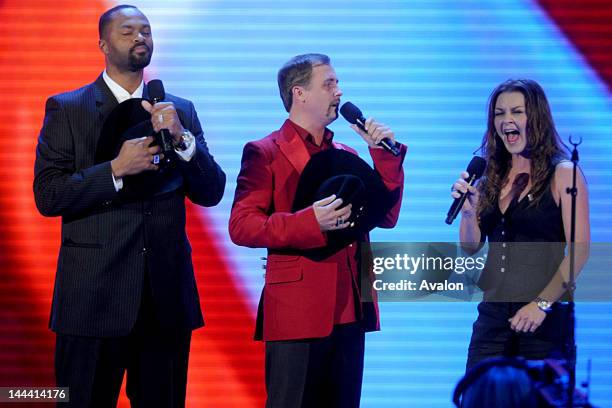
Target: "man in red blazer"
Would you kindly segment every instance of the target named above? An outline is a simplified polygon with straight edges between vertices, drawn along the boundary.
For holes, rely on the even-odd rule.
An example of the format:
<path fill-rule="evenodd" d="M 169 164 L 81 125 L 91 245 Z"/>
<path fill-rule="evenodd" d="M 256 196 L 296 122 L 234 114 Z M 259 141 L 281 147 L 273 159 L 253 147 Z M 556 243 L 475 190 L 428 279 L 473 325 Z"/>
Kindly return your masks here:
<path fill-rule="evenodd" d="M 342 200 L 334 195 L 327 197 L 300 211 L 291 211 L 300 175 L 312 155 L 327 149 L 343 149 L 356 154 L 353 149 L 333 141 L 333 133 L 326 127 L 338 117 L 338 109 L 342 95 L 336 74 L 327 56 L 318 53 L 295 56 L 281 68 L 278 74 L 279 91 L 289 117 L 278 131 L 245 146 L 229 226 L 230 238 L 238 245 L 268 249 L 265 283 L 258 320 L 263 325 L 255 336 L 266 341 L 266 369 L 267 407 L 358 407 L 361 393 L 365 332 L 379 329 L 377 305 L 360 301 L 359 242 L 353 242 L 325 259 L 316 261 L 301 255 L 300 251 L 327 246 L 327 232 L 350 227 L 351 204 L 342 206 Z M 399 215 L 404 178 L 402 166 L 407 146 L 400 145 L 401 154 L 396 157 L 376 145 L 384 138 L 394 139 L 393 131 L 369 118 L 365 125 L 367 133 L 351 125 L 368 145 L 376 169 L 388 190 L 399 198 L 379 226 L 389 228 L 394 226 Z"/>

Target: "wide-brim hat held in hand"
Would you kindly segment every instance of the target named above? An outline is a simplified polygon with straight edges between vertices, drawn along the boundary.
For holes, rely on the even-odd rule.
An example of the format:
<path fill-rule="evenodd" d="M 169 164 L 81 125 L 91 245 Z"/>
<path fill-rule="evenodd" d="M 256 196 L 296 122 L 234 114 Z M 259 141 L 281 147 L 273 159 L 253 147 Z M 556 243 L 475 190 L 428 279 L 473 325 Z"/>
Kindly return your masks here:
<path fill-rule="evenodd" d="M 109 114 L 104 121 L 98 142 L 95 157 L 95 163 L 100 163 L 112 160 L 118 155 L 124 141 L 132 139 L 155 135 L 156 139 L 151 145 L 159 144 L 158 135 L 154 131 L 151 124 L 151 115 L 141 106 L 142 98 L 131 98 L 117 105 Z M 180 186 L 180 181 L 170 169 L 161 169 L 165 171 L 146 171 L 135 175 L 125 176 L 123 180 L 123 187 L 120 192 L 121 200 L 126 201 L 144 199 L 170 191 Z"/>
<path fill-rule="evenodd" d="M 347 151 L 338 149 L 328 149 L 312 156 L 302 172 L 293 202 L 292 211 L 295 212 L 310 206 L 315 202 L 334 194 L 343 201 L 342 207 L 352 203 L 352 211 L 349 219 L 344 221 L 351 225 L 343 229 L 327 231 L 328 244 L 324 247 L 306 251 L 303 255 L 315 260 L 322 260 L 337 252 L 344 247 L 353 242 L 362 240 L 367 233 L 381 223 L 387 213 L 397 200 L 386 188 L 379 174 L 364 161 L 356 155 Z"/>

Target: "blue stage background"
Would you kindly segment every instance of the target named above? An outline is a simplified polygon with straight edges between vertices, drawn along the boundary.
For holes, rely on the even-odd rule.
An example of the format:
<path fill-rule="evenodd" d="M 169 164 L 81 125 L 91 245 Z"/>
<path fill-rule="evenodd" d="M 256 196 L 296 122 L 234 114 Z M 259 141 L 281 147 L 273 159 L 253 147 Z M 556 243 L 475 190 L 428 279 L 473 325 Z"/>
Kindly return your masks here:
<path fill-rule="evenodd" d="M 239 275 L 254 311 L 262 284 L 259 258 L 265 251 L 239 248 L 229 242 L 226 230 L 243 145 L 278 128 L 286 116 L 276 86 L 276 71 L 288 58 L 299 53 L 318 52 L 329 54 L 338 74 L 345 101 L 353 101 L 366 113 L 393 127 L 398 139 L 410 146 L 405 164 L 406 180 L 404 203 L 397 228 L 373 233 L 374 241 L 457 241 L 457 223 L 449 228 L 443 221 L 449 202 L 449 187 L 479 145 L 485 127 L 487 98 L 492 89 L 505 78 L 535 78 L 546 90 L 560 134 L 566 139 L 570 134 L 583 138 L 580 161 L 589 182 L 593 241 L 608 242 L 612 239 L 611 143 L 612 113 L 609 89 L 539 5 L 531 1 L 496 1 L 481 2 L 465 1 L 307 1 L 303 2 L 195 1 L 176 2 L 168 9 L 163 2 L 147 1 L 137 2 L 152 20 L 156 45 L 154 67 L 169 91 L 195 100 L 212 150 L 228 175 L 228 189 L 222 204 L 211 211 L 218 236 L 223 239 L 235 272 Z M 448 407 L 451 391 L 463 371 L 476 304 L 387 303 L 381 305 L 382 332 L 368 335 L 363 397 L 363 407 L 388 407 L 411 406 Z M 612 407 L 612 307 L 608 304 L 581 304 L 577 305 L 578 380 L 585 379 L 585 360 L 593 358 L 592 401 Z M 365 146 L 341 118 L 330 126 L 338 140 L 357 147 L 362 156 L 368 157 Z"/>

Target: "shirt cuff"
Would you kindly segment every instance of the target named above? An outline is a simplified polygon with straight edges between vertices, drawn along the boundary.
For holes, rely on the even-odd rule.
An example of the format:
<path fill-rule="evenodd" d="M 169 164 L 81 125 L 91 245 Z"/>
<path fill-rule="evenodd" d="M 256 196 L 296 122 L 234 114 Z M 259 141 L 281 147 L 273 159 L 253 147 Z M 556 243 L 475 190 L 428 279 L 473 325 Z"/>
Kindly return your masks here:
<path fill-rule="evenodd" d="M 190 161 L 193 156 L 194 156 L 196 148 L 195 137 L 190 133 L 188 133 L 185 138 L 184 141 L 187 147 L 185 150 L 180 150 L 175 148 L 175 151 L 180 158 L 184 161 Z"/>
<path fill-rule="evenodd" d="M 122 178 L 115 178 L 115 176 L 111 173 L 112 178 L 115 189 L 118 193 L 123 187 L 123 183 Z"/>

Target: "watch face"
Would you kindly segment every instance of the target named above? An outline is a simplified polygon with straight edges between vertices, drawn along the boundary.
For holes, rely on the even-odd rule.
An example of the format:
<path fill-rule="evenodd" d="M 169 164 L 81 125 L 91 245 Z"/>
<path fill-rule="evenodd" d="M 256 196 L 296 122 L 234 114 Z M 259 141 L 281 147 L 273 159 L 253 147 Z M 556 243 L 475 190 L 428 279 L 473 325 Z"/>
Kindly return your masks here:
<path fill-rule="evenodd" d="M 544 300 L 540 300 L 537 304 L 539 308 L 545 311 L 549 310 L 551 307 L 551 302 Z"/>

